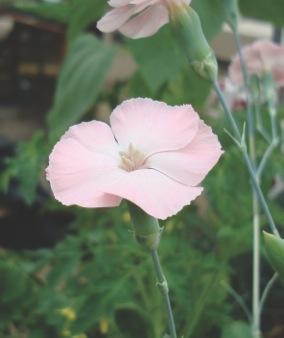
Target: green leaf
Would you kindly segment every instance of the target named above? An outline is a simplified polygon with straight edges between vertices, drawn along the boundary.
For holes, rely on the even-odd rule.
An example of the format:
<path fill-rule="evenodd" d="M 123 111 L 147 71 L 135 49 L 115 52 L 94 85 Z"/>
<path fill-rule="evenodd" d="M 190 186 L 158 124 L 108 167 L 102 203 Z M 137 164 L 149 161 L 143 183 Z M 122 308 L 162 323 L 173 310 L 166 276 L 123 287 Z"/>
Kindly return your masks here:
<path fill-rule="evenodd" d="M 133 54 L 135 59 L 139 66 L 139 71 L 149 88 L 154 94 L 165 82 L 175 79 L 187 62 L 186 58 L 176 41 L 169 27 L 165 27 L 158 32 L 158 33 L 151 37 L 145 39 L 133 40 L 128 40 L 128 45 Z"/>
<path fill-rule="evenodd" d="M 250 327 L 247 323 L 239 321 L 235 321 L 225 326 L 223 330 L 222 337 L 223 338 L 252 338 L 251 332 L 251 328 Z"/>
<path fill-rule="evenodd" d="M 204 33 L 208 40 L 212 39 L 221 29 L 226 17 L 226 12 L 223 3 L 224 0 L 193 0 L 191 5 L 199 15 Z"/>
<path fill-rule="evenodd" d="M 79 0 L 81 1 L 76 0 L 72 0 L 70 4 L 69 26 L 67 34 L 68 34 L 69 41 L 73 41 L 79 34 L 87 28 L 89 24 L 96 22 L 103 14 L 104 10 L 106 6 L 106 0 Z"/>
<path fill-rule="evenodd" d="M 211 86 L 209 82 L 199 76 L 191 67 L 187 66 L 179 76 L 175 80 L 170 82 L 167 87 L 163 94 L 162 99 L 166 102 L 173 105 L 179 105 L 188 102 L 193 105 L 196 110 L 201 109 L 206 99 L 209 94 Z"/>
<path fill-rule="evenodd" d="M 86 112 L 94 104 L 102 86 L 106 75 L 111 64 L 114 52 L 114 48 L 100 41 L 89 33 L 78 38 L 71 47 L 69 52 L 64 61 L 57 84 L 54 103 L 53 107 L 49 113 L 47 119 L 49 128 L 51 133 L 51 137 L 57 137 L 61 134 L 71 125 L 79 121 Z"/>
<path fill-rule="evenodd" d="M 258 19 L 272 22 L 275 26 L 284 27 L 284 4 L 283 0 L 270 0 L 272 1 L 264 0 L 240 0 L 240 8 L 243 15 L 250 17 L 256 18 Z"/>
<path fill-rule="evenodd" d="M 265 247 L 268 258 L 269 261 L 272 266 L 279 274 L 282 279 L 284 278 L 284 239 L 279 238 L 272 234 L 266 233 L 268 232 L 263 232 L 264 234 L 264 239 Z"/>

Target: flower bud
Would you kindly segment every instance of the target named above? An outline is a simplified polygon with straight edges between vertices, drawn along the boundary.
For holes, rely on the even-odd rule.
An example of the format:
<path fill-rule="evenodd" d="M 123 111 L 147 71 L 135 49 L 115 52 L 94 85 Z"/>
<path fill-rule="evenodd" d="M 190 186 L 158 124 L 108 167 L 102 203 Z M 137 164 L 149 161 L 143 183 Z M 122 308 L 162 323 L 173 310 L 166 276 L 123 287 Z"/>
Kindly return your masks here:
<path fill-rule="evenodd" d="M 145 248 L 150 251 L 154 250 L 158 248 L 160 242 L 161 230 L 157 219 L 149 215 L 135 205 L 129 202 L 128 206 L 132 221 L 136 240 Z"/>
<path fill-rule="evenodd" d="M 216 59 L 213 51 L 209 45 L 204 35 L 198 14 L 189 6 L 183 6 L 171 12 L 171 20 L 172 26 L 181 44 L 185 51 L 190 64 L 194 71 L 202 77 L 208 80 L 213 80 L 217 79 L 218 68 Z"/>

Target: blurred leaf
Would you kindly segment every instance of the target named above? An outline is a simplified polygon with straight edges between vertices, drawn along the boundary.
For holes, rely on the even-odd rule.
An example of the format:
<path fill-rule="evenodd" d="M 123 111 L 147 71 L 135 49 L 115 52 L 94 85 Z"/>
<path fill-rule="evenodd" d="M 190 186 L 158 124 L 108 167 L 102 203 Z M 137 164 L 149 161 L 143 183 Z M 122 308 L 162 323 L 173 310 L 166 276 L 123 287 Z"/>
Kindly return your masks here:
<path fill-rule="evenodd" d="M 239 321 L 235 321 L 225 326 L 223 330 L 222 338 L 252 338 L 251 332 L 251 328 L 250 327 L 247 323 Z"/>
<path fill-rule="evenodd" d="M 12 158 L 7 161 L 7 168 L 1 176 L 3 175 L 6 181 L 5 183 L 7 188 L 9 182 L 13 177 L 17 180 L 19 185 L 19 189 L 25 201 L 29 204 L 33 202 L 35 198 L 36 190 L 44 161 L 45 160 L 49 150 L 49 147 L 46 141 L 46 137 L 42 131 L 37 131 L 33 136 L 31 140 L 24 142 L 20 142 L 17 147 L 16 155 Z"/>
<path fill-rule="evenodd" d="M 79 0 L 81 1 L 75 0 L 71 0 L 70 7 L 68 34 L 69 41 L 73 41 L 79 34 L 87 28 L 89 24 L 94 23 L 101 17 L 107 4 L 105 0 Z"/>
<path fill-rule="evenodd" d="M 155 97 L 151 90 L 147 85 L 146 81 L 145 80 L 140 72 L 136 72 L 129 80 L 128 85 L 128 93 L 129 97 L 150 97 L 153 99 L 159 99 L 159 97 Z"/>
<path fill-rule="evenodd" d="M 20 2 L 16 2 L 14 6 L 18 10 L 39 16 L 43 18 L 49 19 L 57 21 L 64 23 L 66 23 L 69 21 L 69 17 L 70 9 L 68 4 L 66 3 L 52 3 Z"/>
<path fill-rule="evenodd" d="M 201 109 L 206 99 L 209 94 L 211 86 L 209 82 L 199 76 L 189 66 L 184 68 L 184 71 L 175 80 L 170 82 L 164 92 L 162 98 L 165 101 L 169 104 L 176 105 L 185 104 L 183 103 L 187 102 L 191 103 L 196 110 Z"/>
<path fill-rule="evenodd" d="M 251 249 L 251 193 L 249 185 L 247 183 L 248 175 L 240 156 L 239 149 L 234 145 L 229 148 L 225 148 L 226 150 L 218 164 L 206 179 L 205 182 L 209 204 L 206 212 L 209 219 L 209 224 L 214 224 L 217 238 L 218 238 L 218 249 L 221 257 L 226 260 L 246 252 Z M 236 189 L 236 181 L 233 172 L 238 172 L 238 189 Z M 240 214 L 239 208 L 240 204 L 245 206 Z"/>
<path fill-rule="evenodd" d="M 278 238 L 275 235 L 264 232 L 264 239 L 265 247 L 269 261 L 276 272 L 278 272 L 281 278 L 283 279 L 284 277 L 284 239 Z"/>
<path fill-rule="evenodd" d="M 191 4 L 196 11 L 200 17 L 203 29 L 206 36 L 208 40 L 212 39 L 221 29 L 226 17 L 225 9 L 223 3 L 224 0 L 193 0 Z"/>
<path fill-rule="evenodd" d="M 246 16 L 251 17 L 270 22 L 277 26 L 282 27 L 284 26 L 284 4 L 283 0 L 249 0 L 251 1 L 244 0 L 240 0 L 240 6 L 242 14 Z"/>
<path fill-rule="evenodd" d="M 66 130 L 71 125 L 77 122 L 95 102 L 103 83 L 108 70 L 111 64 L 114 52 L 114 48 L 100 41 L 90 34 L 86 34 L 78 38 L 71 47 L 69 52 L 65 59 L 58 79 L 53 107 L 49 113 L 47 118 L 51 136 L 56 138 Z"/>
<path fill-rule="evenodd" d="M 1 302 L 0 307 L 4 306 L 8 306 L 14 304 L 21 299 L 25 297 L 28 289 L 28 281 L 27 277 L 20 268 L 9 262 L 2 261 L 0 265 L 0 271 L 1 277 L 0 284 Z M 13 288 L 9 287 L 13 284 Z"/>
<path fill-rule="evenodd" d="M 71 0 L 66 2 L 52 3 L 44 3 L 31 1 L 29 2 L 15 2 L 13 7 L 24 12 L 38 16 L 48 19 L 54 20 L 68 25 L 67 30 L 67 34 L 69 41 L 73 40 L 92 23 L 95 23 L 102 15 L 107 4 L 105 0 L 81 0 L 79 1 L 75 0 Z"/>
<path fill-rule="evenodd" d="M 165 82 L 175 79 L 187 62 L 185 57 L 177 43 L 169 27 L 164 27 L 156 34 L 148 38 L 136 40 L 128 40 L 127 42 L 129 47 L 133 54 L 135 59 L 139 66 L 139 71 L 146 83 L 154 94 Z"/>
<path fill-rule="evenodd" d="M 131 337 L 140 338 L 149 338 L 154 336 L 150 334 L 151 323 L 148 316 L 142 312 L 140 308 L 134 305 L 130 304 L 129 305 L 121 306 L 115 310 L 115 320 L 117 325 L 125 338 L 133 338 Z"/>

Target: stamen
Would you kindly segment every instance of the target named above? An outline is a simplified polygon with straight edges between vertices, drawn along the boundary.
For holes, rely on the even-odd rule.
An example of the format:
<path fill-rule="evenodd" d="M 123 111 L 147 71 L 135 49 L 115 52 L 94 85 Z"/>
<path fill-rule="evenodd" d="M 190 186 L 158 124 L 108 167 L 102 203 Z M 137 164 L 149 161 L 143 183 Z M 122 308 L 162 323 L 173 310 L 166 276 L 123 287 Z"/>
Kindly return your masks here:
<path fill-rule="evenodd" d="M 128 147 L 127 151 L 122 151 L 119 153 L 121 158 L 121 161 L 119 167 L 127 171 L 133 171 L 143 167 L 145 158 L 144 154 L 137 149 L 130 143 Z"/>

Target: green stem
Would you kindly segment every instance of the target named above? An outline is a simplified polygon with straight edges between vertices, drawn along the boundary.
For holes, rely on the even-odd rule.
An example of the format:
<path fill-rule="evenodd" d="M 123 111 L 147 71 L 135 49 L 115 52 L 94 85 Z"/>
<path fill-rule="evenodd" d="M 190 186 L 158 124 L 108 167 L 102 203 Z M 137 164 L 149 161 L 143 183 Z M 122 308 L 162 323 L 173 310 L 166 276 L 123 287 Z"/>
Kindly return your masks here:
<path fill-rule="evenodd" d="M 272 136 L 272 140 L 277 140 L 277 128 L 276 113 L 276 109 L 275 105 L 270 102 L 268 106 L 269 110 L 269 113 L 271 122 Z"/>
<path fill-rule="evenodd" d="M 217 80 L 212 80 L 212 84 L 216 93 L 223 108 L 228 120 L 230 124 L 235 137 L 238 141 L 241 141 L 242 136 L 241 135 L 239 128 L 227 103 Z"/>
<path fill-rule="evenodd" d="M 252 275 L 253 273 L 252 288 L 252 336 L 255 338 L 260 338 L 261 334 L 261 324 L 259 312 L 260 304 L 260 212 L 258 199 L 254 189 L 252 189 L 253 215 L 253 268 Z M 232 27 L 242 71 L 247 102 L 247 117 L 248 131 L 249 153 L 251 162 L 255 169 L 256 165 L 256 149 L 255 134 L 254 119 L 252 107 L 252 100 L 250 84 L 250 79 L 242 52 L 242 48 L 238 31 L 236 28 Z M 257 179 L 259 186 L 261 182 Z"/>
<path fill-rule="evenodd" d="M 252 334 L 253 338 L 260 338 L 261 334 L 261 324 L 259 312 L 260 306 L 260 220 L 259 205 L 257 197 L 253 190 L 253 277 L 252 288 L 253 292 L 252 297 Z"/>
<path fill-rule="evenodd" d="M 168 324 L 171 338 L 177 338 L 175 324 L 172 310 L 169 295 L 169 291 L 167 281 L 162 270 L 157 250 L 155 249 L 151 251 L 151 255 L 153 260 L 155 270 L 158 282 L 158 285 L 160 289 L 166 308 L 168 320 Z"/>
<path fill-rule="evenodd" d="M 227 104 L 224 97 L 217 80 L 213 80 L 212 83 L 218 97 L 221 103 L 233 131 L 234 135 L 236 139 L 239 143 L 245 164 L 249 173 L 253 187 L 263 211 L 265 214 L 272 231 L 276 236 L 280 237 L 279 233 L 275 224 L 269 208 L 261 188 L 258 182 L 257 176 L 253 165 L 247 151 L 247 147 L 243 143 L 241 134 L 239 129 L 230 109 Z"/>
<path fill-rule="evenodd" d="M 247 119 L 248 131 L 249 139 L 250 149 L 254 145 L 250 142 L 255 142 L 253 141 L 254 129 L 254 119 L 252 107 L 252 99 L 250 85 L 250 79 L 244 59 L 242 51 L 242 47 L 241 45 L 239 33 L 236 27 L 232 26 L 231 26 L 233 33 L 237 49 L 238 55 L 240 60 L 240 64 L 243 76 L 244 83 L 246 96 L 247 104 Z"/>
<path fill-rule="evenodd" d="M 267 284 L 262 294 L 261 300 L 260 302 L 259 315 L 261 316 L 264 306 L 266 300 L 274 284 L 278 278 L 278 273 L 274 273 L 274 274 Z"/>
<path fill-rule="evenodd" d="M 265 169 L 266 163 L 267 165 L 268 160 L 272 154 L 274 149 L 276 148 L 278 144 L 278 140 L 275 141 L 273 140 L 266 150 L 260 162 L 258 167 L 257 172 L 258 177 L 261 177 L 264 169 Z"/>

